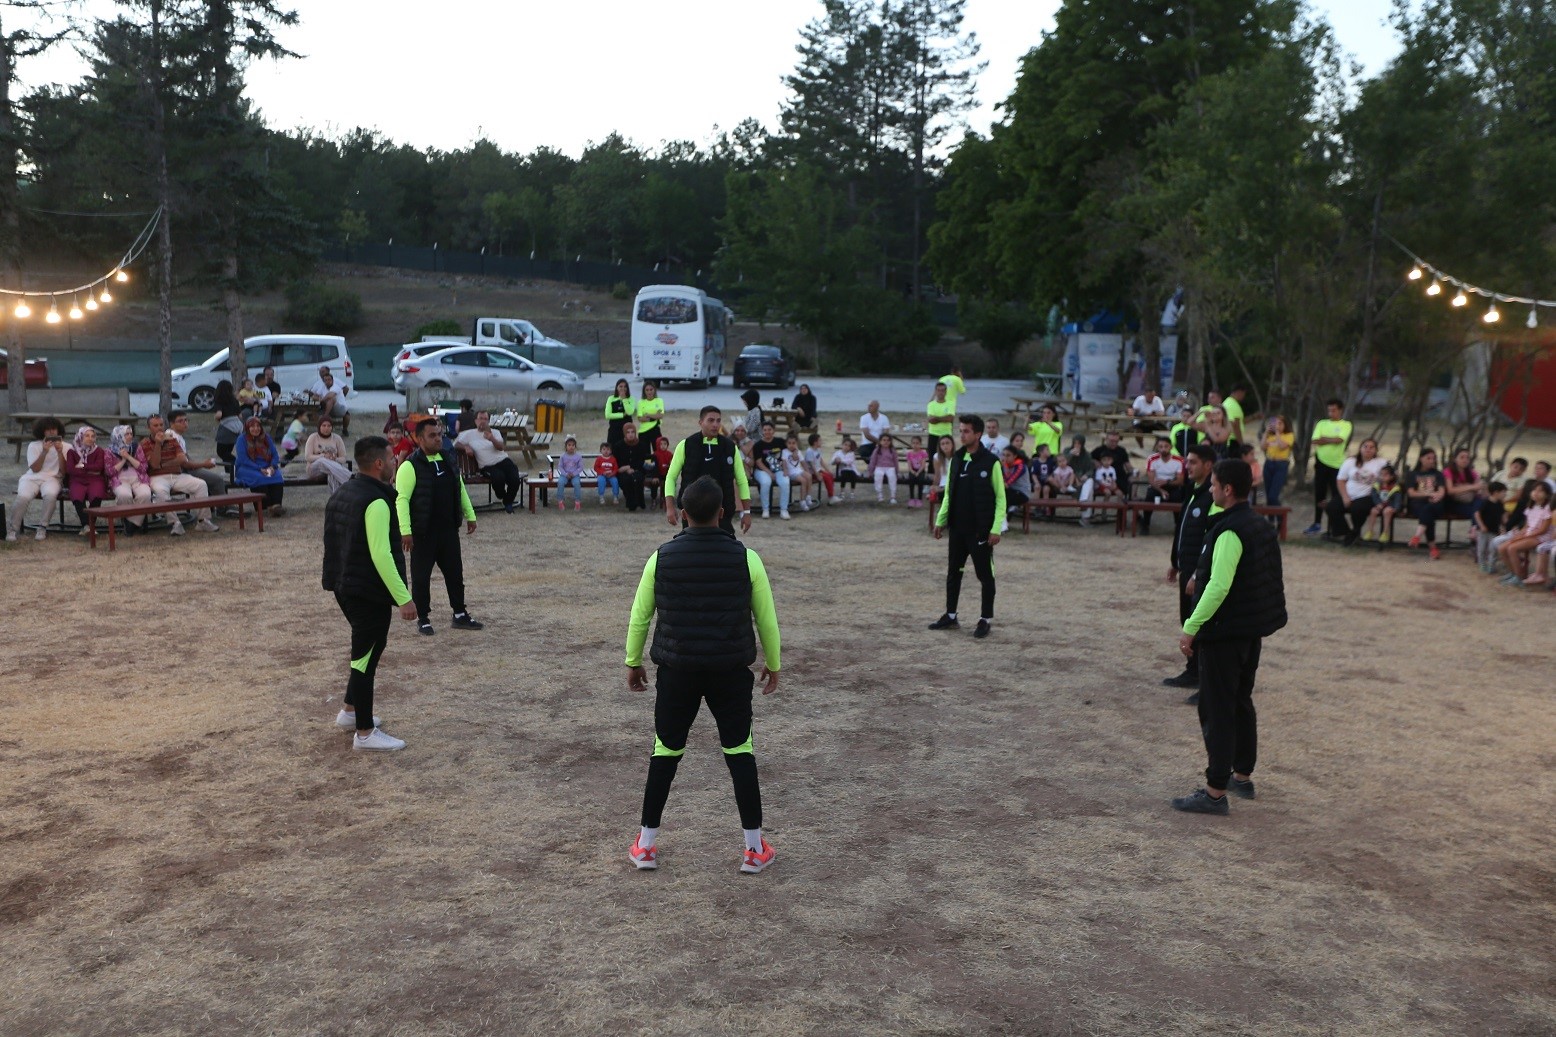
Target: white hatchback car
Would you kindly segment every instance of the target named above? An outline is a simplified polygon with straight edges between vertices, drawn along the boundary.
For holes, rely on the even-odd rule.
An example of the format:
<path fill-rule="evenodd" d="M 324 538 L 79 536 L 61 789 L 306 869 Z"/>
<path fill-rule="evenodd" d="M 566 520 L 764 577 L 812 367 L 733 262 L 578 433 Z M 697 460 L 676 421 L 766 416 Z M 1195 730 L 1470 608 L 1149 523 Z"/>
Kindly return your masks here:
<path fill-rule="evenodd" d="M 339 336 L 307 335 L 269 335 L 245 338 L 245 356 L 251 379 L 269 366 L 275 368 L 276 381 L 283 394 L 305 391 L 319 379 L 319 367 L 327 365 L 350 394 L 354 385 L 353 369 L 345 339 Z M 171 387 L 173 404 L 201 412 L 214 410 L 216 385 L 221 381 L 231 379 L 228 349 L 222 349 L 199 365 L 173 369 Z"/>
<path fill-rule="evenodd" d="M 399 383 L 406 389 L 451 389 L 497 393 L 580 390 L 584 384 L 584 378 L 564 368 L 534 363 L 507 350 L 490 346 L 451 345 L 398 363 Z"/>

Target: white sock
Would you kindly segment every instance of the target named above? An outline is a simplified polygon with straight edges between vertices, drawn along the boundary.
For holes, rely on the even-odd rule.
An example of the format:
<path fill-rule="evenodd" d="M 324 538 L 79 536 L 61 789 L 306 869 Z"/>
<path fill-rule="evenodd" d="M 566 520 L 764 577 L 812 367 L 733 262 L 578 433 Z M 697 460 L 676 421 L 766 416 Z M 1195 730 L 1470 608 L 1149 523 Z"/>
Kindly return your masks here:
<path fill-rule="evenodd" d="M 955 620 L 957 619 L 957 612 L 949 612 L 946 614 L 948 619 Z"/>
<path fill-rule="evenodd" d="M 647 849 L 652 849 L 655 845 L 659 828 L 641 827 L 638 843 L 640 848 Z"/>
<path fill-rule="evenodd" d="M 746 850 L 761 851 L 762 836 L 762 832 L 761 828 L 743 830 Z"/>
<path fill-rule="evenodd" d="M 985 623 L 992 624 L 992 617 L 980 617 L 981 621 Z"/>

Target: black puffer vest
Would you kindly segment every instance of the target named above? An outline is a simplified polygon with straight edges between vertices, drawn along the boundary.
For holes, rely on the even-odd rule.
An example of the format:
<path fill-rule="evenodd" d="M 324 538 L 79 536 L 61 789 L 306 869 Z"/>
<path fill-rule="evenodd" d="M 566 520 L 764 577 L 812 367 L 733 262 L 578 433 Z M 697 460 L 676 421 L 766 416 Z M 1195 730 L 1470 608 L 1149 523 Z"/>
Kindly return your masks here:
<path fill-rule="evenodd" d="M 993 452 L 981 448 L 969 456 L 968 448 L 964 447 L 957 450 L 947 468 L 950 499 L 948 526 L 965 535 L 982 536 L 988 534 L 994 526 L 995 512 L 994 479 L 999 478 L 993 470 L 999 459 Z M 964 460 L 968 464 L 964 475 L 963 468 Z"/>
<path fill-rule="evenodd" d="M 394 604 L 373 562 L 366 532 L 365 511 L 374 501 L 383 500 L 388 504 L 390 515 L 390 545 L 396 568 L 403 575 L 405 568 L 395 504 L 398 495 L 393 487 L 367 475 L 356 473 L 327 501 L 324 529 L 323 589 L 349 597 Z"/>
<path fill-rule="evenodd" d="M 756 657 L 756 644 L 750 605 L 751 587 L 746 548 L 730 533 L 716 527 L 692 527 L 658 549 L 655 578 L 656 625 L 649 657 L 658 665 L 680 670 L 715 671 L 752 665 Z"/>
<path fill-rule="evenodd" d="M 1229 592 L 1216 612 L 1197 634 L 1199 640 L 1213 641 L 1270 636 L 1287 624 L 1287 615 L 1283 584 L 1282 563 L 1277 533 L 1268 521 L 1254 512 L 1245 501 L 1216 516 L 1212 522 L 1195 575 L 1197 597 L 1202 594 L 1209 581 L 1215 543 L 1222 536 L 1236 536 L 1242 543 L 1243 551 Z"/>
<path fill-rule="evenodd" d="M 449 452 L 444 452 L 436 467 L 419 447 L 404 462 L 414 465 L 417 476 L 409 504 L 412 532 L 427 530 L 433 522 L 444 528 L 451 525 L 457 528 L 462 520 L 460 487 L 462 482 L 458 469 L 458 463 Z"/>
<path fill-rule="evenodd" d="M 714 443 L 706 443 L 700 431 L 684 440 L 681 476 L 681 487 L 686 488 L 703 475 L 710 475 L 720 484 L 724 495 L 723 508 L 727 520 L 736 516 L 738 503 L 735 494 L 735 465 L 741 463 L 737 457 L 738 450 L 733 440 L 719 435 Z M 675 488 L 667 487 L 666 492 L 674 492 Z"/>
<path fill-rule="evenodd" d="M 1180 571 L 1180 586 L 1197 569 L 1209 523 L 1209 510 L 1212 504 L 1209 478 L 1204 483 L 1191 486 L 1179 514 L 1179 522 L 1171 552 L 1171 566 Z"/>

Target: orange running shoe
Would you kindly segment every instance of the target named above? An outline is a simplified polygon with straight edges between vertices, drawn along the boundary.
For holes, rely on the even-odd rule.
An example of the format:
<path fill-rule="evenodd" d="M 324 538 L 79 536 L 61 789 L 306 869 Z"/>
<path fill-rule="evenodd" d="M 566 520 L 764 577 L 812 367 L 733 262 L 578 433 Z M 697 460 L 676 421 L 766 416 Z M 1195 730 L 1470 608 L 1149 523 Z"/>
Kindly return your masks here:
<path fill-rule="evenodd" d="M 639 870 L 653 870 L 658 868 L 657 855 L 657 846 L 644 848 L 639 845 L 641 837 L 641 833 L 634 839 L 634 843 L 629 853 L 629 857 Z"/>
<path fill-rule="evenodd" d="M 756 874 L 761 872 L 773 862 L 776 853 L 763 836 L 760 850 L 753 850 L 747 849 L 744 853 L 744 860 L 739 870 L 743 873 L 750 874 Z"/>
<path fill-rule="evenodd" d="M 1430 559 L 1435 560 L 1439 559 L 1442 556 L 1439 548 L 1435 543 L 1430 545 L 1429 550 L 1429 555 Z"/>
<path fill-rule="evenodd" d="M 1408 545 L 1412 550 L 1420 547 L 1422 540 L 1421 534 L 1417 534 L 1412 536 Z"/>

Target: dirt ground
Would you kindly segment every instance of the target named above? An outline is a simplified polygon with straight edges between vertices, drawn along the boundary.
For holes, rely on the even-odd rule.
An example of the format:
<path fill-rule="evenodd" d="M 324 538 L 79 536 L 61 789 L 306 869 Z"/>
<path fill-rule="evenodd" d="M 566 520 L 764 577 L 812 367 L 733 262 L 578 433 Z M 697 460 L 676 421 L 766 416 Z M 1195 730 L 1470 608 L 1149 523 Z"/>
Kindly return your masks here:
<path fill-rule="evenodd" d="M 588 504 L 583 514 L 486 514 L 464 546 L 470 603 L 485 632 L 454 632 L 435 592 L 436 638 L 397 623 L 380 675 L 378 711 L 406 751 L 364 758 L 332 724 L 346 673 L 346 624 L 318 584 L 323 489 L 297 489 L 268 529 L 132 539 L 111 556 L 67 535 L 4 546 L 0 566 L 12 605 L 0 697 L 0 1034 L 731 1034 L 1548 1035 L 1556 1031 L 1551 934 L 1556 925 L 1549 634 L 1556 600 L 1495 586 L 1461 549 L 1439 561 L 1290 543 L 1285 554 L 1291 625 L 1266 643 L 1256 700 L 1262 723 L 1257 802 L 1235 801 L 1231 818 L 1176 815 L 1166 801 L 1198 784 L 1204 763 L 1194 712 L 1158 680 L 1178 670 L 1164 531 L 1133 541 L 1063 523 L 1014 532 L 996 549 L 1000 591 L 993 637 L 926 632 L 942 605 L 945 547 L 926 535 L 924 512 L 859 501 L 751 530 L 774 584 L 785 643 L 781 689 L 758 703 L 756 742 L 775 866 L 756 878 L 737 874 L 740 828 L 711 720 L 698 721 L 665 818 L 662 870 L 639 874 L 628 863 L 652 735 L 651 700 L 625 691 L 621 643 L 641 562 L 669 532 L 662 518 Z"/>

